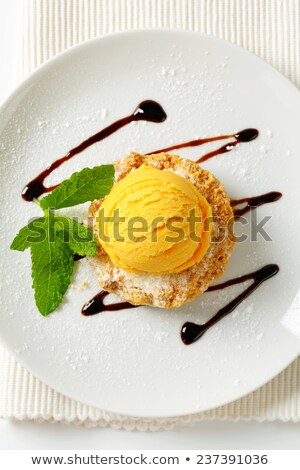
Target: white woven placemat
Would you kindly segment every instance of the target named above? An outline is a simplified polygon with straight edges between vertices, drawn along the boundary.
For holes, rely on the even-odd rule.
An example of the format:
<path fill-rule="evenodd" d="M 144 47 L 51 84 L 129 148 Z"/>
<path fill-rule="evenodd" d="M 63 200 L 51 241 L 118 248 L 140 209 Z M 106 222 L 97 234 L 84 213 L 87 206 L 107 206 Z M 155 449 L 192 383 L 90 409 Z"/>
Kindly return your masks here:
<path fill-rule="evenodd" d="M 189 29 L 215 35 L 236 43 L 256 53 L 277 68 L 300 87 L 300 0 L 23 0 L 23 32 L 19 72 L 20 77 L 24 77 L 47 59 L 77 43 L 110 32 L 140 28 L 161 27 Z M 154 419 L 133 418 L 114 414 L 79 403 L 58 393 L 38 380 L 22 367 L 5 351 L 0 348 L 0 417 L 7 418 L 58 421 L 99 426 L 109 425 L 116 428 L 147 430 L 171 427 L 176 424 L 184 424 L 207 418 L 254 419 L 260 421 L 269 420 L 300 421 L 300 358 L 278 376 L 263 387 L 238 401 L 204 413 L 169 419 Z"/>

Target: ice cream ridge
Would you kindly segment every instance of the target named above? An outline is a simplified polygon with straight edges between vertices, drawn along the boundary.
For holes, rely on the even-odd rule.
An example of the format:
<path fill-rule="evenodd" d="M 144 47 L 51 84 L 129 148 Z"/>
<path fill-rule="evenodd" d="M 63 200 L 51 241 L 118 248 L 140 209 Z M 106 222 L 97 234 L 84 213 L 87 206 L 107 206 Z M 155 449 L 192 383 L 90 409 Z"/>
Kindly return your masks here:
<path fill-rule="evenodd" d="M 211 207 L 205 198 L 190 181 L 171 171 L 158 169 L 151 166 L 142 165 L 115 184 L 110 193 L 102 203 L 96 216 L 97 232 L 100 243 L 114 264 L 128 272 L 147 272 L 153 274 L 166 274 L 180 272 L 192 266 L 203 258 L 210 244 L 210 218 L 212 214 Z"/>

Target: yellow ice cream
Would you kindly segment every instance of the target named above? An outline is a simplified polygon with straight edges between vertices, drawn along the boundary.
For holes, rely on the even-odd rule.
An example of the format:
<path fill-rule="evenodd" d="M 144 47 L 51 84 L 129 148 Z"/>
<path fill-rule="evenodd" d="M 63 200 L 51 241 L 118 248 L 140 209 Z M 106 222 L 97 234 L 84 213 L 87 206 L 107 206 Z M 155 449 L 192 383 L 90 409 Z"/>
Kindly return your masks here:
<path fill-rule="evenodd" d="M 150 166 L 141 166 L 119 181 L 113 188 L 102 204 L 97 214 L 98 236 L 100 243 L 114 264 L 128 272 L 146 272 L 154 274 L 162 274 L 179 272 L 190 267 L 201 260 L 209 247 L 210 239 L 210 223 L 204 222 L 212 213 L 211 208 L 207 201 L 188 180 L 170 171 L 160 170 Z"/>

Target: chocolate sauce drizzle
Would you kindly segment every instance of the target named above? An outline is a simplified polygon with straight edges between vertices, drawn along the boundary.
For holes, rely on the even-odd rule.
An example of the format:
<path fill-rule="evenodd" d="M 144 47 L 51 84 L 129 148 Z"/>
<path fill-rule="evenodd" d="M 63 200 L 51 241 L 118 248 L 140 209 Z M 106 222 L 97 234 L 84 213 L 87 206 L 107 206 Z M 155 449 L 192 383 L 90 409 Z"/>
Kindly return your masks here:
<path fill-rule="evenodd" d="M 273 191 L 274 192 L 270 192 L 257 196 L 251 197 L 247 197 L 242 199 L 236 200 L 231 200 L 230 203 L 233 208 L 242 204 L 247 204 L 242 208 L 238 209 L 234 209 L 234 217 L 237 219 L 246 213 L 264 204 L 270 203 L 274 202 L 278 200 L 282 197 L 282 193 Z"/>
<path fill-rule="evenodd" d="M 163 122 L 168 117 L 160 104 L 151 100 L 145 100 L 139 104 L 131 115 L 121 118 L 87 139 L 72 149 L 64 156 L 55 161 L 25 186 L 22 192 L 23 200 L 32 201 L 36 198 L 55 189 L 58 185 L 47 187 L 44 184 L 45 179 L 56 169 L 64 163 L 94 144 L 103 140 L 127 125 L 134 121 L 145 121 L 159 123 Z M 202 325 L 186 322 L 183 326 L 181 332 L 182 341 L 187 345 L 192 344 L 217 322 L 230 313 L 262 283 L 279 272 L 279 268 L 276 264 L 271 264 L 257 271 L 209 288 L 208 291 L 220 289 L 252 279 L 253 283 L 242 293 L 220 310 L 209 321 Z M 259 131 L 253 128 L 247 128 L 235 134 L 193 140 L 151 152 L 155 153 L 166 152 L 176 149 L 199 146 L 212 142 L 227 139 L 233 140 L 213 151 L 206 154 L 195 162 L 201 163 L 215 156 L 229 152 L 238 144 L 252 141 L 258 137 Z M 115 311 L 139 307 L 128 302 L 121 302 L 105 304 L 104 300 L 110 293 L 102 290 L 82 307 L 82 315 L 89 316 L 105 311 Z M 271 192 L 260 196 L 231 201 L 232 208 L 245 203 L 245 207 L 234 210 L 236 219 L 248 211 L 263 204 L 276 201 L 283 195 L 278 192 Z M 74 261 L 80 260 L 83 256 L 74 254 Z"/>
<path fill-rule="evenodd" d="M 261 269 L 252 273 L 244 275 L 217 285 L 210 286 L 206 292 L 218 290 L 253 279 L 254 283 L 235 299 L 222 309 L 211 319 L 203 325 L 198 325 L 187 321 L 182 328 L 181 337 L 184 343 L 188 345 L 200 338 L 207 330 L 217 322 L 230 313 L 263 282 L 273 276 L 279 271 L 279 266 L 274 265 L 268 265 Z M 104 304 L 104 299 L 110 293 L 103 290 L 96 295 L 96 296 L 86 303 L 82 309 L 82 315 L 89 316 L 105 311 L 114 311 L 138 307 L 140 305 L 133 305 L 128 302 L 121 302 L 109 304 Z M 278 192 L 270 192 L 259 196 L 243 198 L 238 200 L 231 200 L 231 206 L 234 207 L 246 203 L 244 208 L 234 210 L 235 218 L 240 217 L 249 211 L 258 207 L 263 204 L 274 202 L 282 197 L 282 193 Z M 74 254 L 74 262 L 85 257 Z"/>
<path fill-rule="evenodd" d="M 184 323 L 181 332 L 181 338 L 184 344 L 189 345 L 198 340 L 205 332 L 222 319 L 229 314 L 244 300 L 264 282 L 274 276 L 279 272 L 279 266 L 275 264 L 269 264 L 254 272 L 232 279 L 220 284 L 211 286 L 206 290 L 209 292 L 222 289 L 251 280 L 254 282 L 243 292 L 221 309 L 208 321 L 201 325 L 190 322 Z M 81 313 L 85 316 L 91 316 L 106 311 L 117 311 L 125 309 L 137 308 L 140 305 L 134 305 L 128 302 L 119 302 L 107 304 L 104 303 L 104 299 L 109 295 L 109 292 L 102 290 L 83 306 Z"/>
<path fill-rule="evenodd" d="M 248 280 L 253 280 L 253 283 L 234 299 L 216 313 L 212 318 L 202 325 L 190 322 L 184 323 L 181 330 L 181 338 L 184 344 L 189 345 L 198 340 L 205 332 L 222 319 L 229 314 L 244 300 L 264 282 L 275 275 L 279 272 L 279 266 L 275 264 L 269 264 L 256 271 L 240 277 L 230 280 L 218 285 L 209 287 L 207 291 L 211 291 L 225 288 L 237 284 L 242 283 Z"/>
<path fill-rule="evenodd" d="M 27 201 L 32 201 L 43 194 L 51 191 L 57 187 L 58 185 L 47 187 L 44 184 L 45 179 L 56 169 L 76 155 L 98 142 L 103 140 L 125 126 L 134 121 L 145 121 L 159 123 L 163 122 L 168 117 L 160 104 L 151 100 L 145 100 L 138 105 L 132 114 L 116 121 L 87 139 L 77 146 L 69 151 L 66 155 L 60 158 L 55 161 L 24 187 L 22 194 L 23 199 Z"/>
<path fill-rule="evenodd" d="M 104 300 L 109 294 L 109 292 L 102 290 L 82 307 L 81 313 L 85 316 L 89 316 L 105 311 L 116 311 L 124 309 L 135 308 L 139 305 L 134 305 L 128 302 L 121 302 L 106 304 L 104 304 Z"/>
<path fill-rule="evenodd" d="M 179 144 L 174 145 L 163 149 L 157 150 L 150 153 L 153 154 L 163 152 L 167 152 L 184 148 L 199 146 L 203 145 L 207 143 L 227 139 L 235 139 L 229 143 L 222 146 L 214 151 L 208 153 L 203 156 L 196 161 L 197 163 L 201 163 L 215 156 L 225 153 L 230 152 L 234 147 L 240 143 L 250 142 L 258 137 L 259 133 L 258 129 L 251 128 L 247 128 L 235 134 L 225 135 L 207 138 L 193 140 Z"/>

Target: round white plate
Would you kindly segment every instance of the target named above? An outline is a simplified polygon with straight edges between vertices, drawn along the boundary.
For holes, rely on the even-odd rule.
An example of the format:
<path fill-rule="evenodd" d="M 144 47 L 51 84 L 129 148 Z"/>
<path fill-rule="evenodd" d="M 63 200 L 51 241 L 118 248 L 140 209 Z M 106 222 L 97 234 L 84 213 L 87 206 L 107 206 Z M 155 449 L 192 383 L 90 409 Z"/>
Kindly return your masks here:
<path fill-rule="evenodd" d="M 64 394 L 85 403 L 107 410 L 137 416 L 160 417 L 186 414 L 209 409 L 236 399 L 262 385 L 285 367 L 300 353 L 299 324 L 291 305 L 300 285 L 299 149 L 300 117 L 300 94 L 281 74 L 256 57 L 224 41 L 194 33 L 157 30 L 112 35 L 80 45 L 50 61 L 35 73 L 15 92 L 2 109 L 0 118 L 1 174 L 1 289 L 0 335 L 2 341 L 22 364 L 43 381 Z M 283 198 L 278 202 L 260 207 L 255 213 L 259 220 L 266 215 L 272 216 L 265 228 L 272 241 L 266 241 L 259 235 L 257 241 L 250 241 L 250 223 L 242 229 L 248 234 L 246 242 L 237 244 L 223 280 L 255 270 L 268 263 L 278 263 L 281 269 L 279 274 L 266 282 L 231 314 L 209 331 L 196 343 L 188 347 L 180 341 L 180 328 L 186 320 L 204 322 L 246 286 L 238 286 L 206 294 L 178 310 L 168 311 L 144 307 L 116 312 L 107 312 L 87 318 L 80 314 L 81 306 L 99 290 L 94 273 L 85 259 L 77 263 L 72 285 L 61 307 L 47 318 L 41 316 L 35 306 L 30 274 L 30 254 L 9 251 L 9 245 L 15 234 L 32 217 L 41 214 L 37 205 L 22 201 L 20 194 L 23 186 L 50 163 L 89 136 L 119 118 L 131 113 L 137 104 L 144 99 L 158 100 L 169 115 L 163 124 L 138 122 L 126 127 L 77 156 L 57 170 L 46 183 L 58 182 L 84 167 L 112 162 L 132 150 L 142 153 L 199 137 L 233 133 L 247 127 L 257 127 L 261 134 L 255 141 L 239 145 L 231 152 L 205 162 L 204 167 L 211 170 L 225 185 L 231 197 L 240 198 L 275 190 L 283 192 Z M 220 145 L 216 144 L 178 151 L 181 156 L 193 159 Z M 64 211 L 70 215 L 84 214 L 86 206 Z M 239 234 L 242 228 L 240 224 L 236 228 Z"/>

